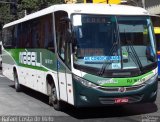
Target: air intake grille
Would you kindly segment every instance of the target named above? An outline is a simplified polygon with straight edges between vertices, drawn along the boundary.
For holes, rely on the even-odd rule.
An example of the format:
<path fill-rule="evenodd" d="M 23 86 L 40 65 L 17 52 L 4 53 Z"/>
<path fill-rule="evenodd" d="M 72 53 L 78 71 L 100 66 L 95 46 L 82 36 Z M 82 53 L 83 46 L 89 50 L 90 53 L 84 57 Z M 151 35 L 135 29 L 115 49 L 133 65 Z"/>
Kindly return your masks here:
<path fill-rule="evenodd" d="M 119 88 L 121 87 L 98 87 L 98 89 L 104 91 L 114 93 L 115 92 L 119 92 Z M 125 88 L 126 89 L 125 92 L 130 91 L 136 90 L 140 89 L 144 87 L 144 83 L 143 85 L 139 85 L 130 87 L 122 87 L 120 88 Z"/>

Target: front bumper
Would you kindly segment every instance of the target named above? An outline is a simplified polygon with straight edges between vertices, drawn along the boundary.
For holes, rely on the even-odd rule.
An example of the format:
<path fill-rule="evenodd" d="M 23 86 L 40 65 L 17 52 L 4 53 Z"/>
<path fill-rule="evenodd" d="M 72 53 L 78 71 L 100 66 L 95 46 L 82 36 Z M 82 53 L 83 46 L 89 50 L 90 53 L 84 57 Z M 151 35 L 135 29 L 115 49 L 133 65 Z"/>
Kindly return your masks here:
<path fill-rule="evenodd" d="M 79 82 L 75 80 L 73 81 L 74 83 L 74 98 L 75 106 L 78 107 L 94 107 L 105 106 L 116 105 L 120 105 L 116 103 L 115 104 L 115 99 L 123 98 L 127 98 L 128 100 L 128 102 L 122 103 L 119 104 L 125 104 L 147 102 L 151 102 L 155 100 L 153 99 L 156 99 L 158 83 L 158 78 L 156 77 L 154 81 L 148 84 L 144 84 L 140 86 L 134 87 L 125 87 L 127 90 L 124 92 L 122 92 L 116 91 L 117 87 L 109 87 L 112 89 L 109 91 L 104 88 L 95 88 L 87 87 L 82 84 Z"/>

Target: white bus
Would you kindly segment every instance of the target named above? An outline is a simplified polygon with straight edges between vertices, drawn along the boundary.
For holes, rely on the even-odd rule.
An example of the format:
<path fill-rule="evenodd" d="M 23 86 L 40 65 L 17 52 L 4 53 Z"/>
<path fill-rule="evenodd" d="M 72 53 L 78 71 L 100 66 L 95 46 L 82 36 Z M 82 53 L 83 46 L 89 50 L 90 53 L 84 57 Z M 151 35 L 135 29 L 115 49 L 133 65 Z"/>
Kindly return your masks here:
<path fill-rule="evenodd" d="M 156 100 L 158 79 L 157 78 L 157 63 L 154 34 L 152 24 L 148 12 L 142 8 L 130 6 L 101 4 L 66 4 L 62 5 L 55 5 L 27 16 L 23 18 L 5 25 L 3 28 L 3 54 L 2 58 L 3 74 L 7 77 L 15 82 L 15 87 L 16 91 L 21 91 L 21 84 L 49 96 L 49 103 L 53 105 L 55 109 L 60 110 L 62 108 L 62 102 L 66 102 L 74 106 L 79 107 L 97 106 L 116 105 L 144 102 L 153 102 Z"/>

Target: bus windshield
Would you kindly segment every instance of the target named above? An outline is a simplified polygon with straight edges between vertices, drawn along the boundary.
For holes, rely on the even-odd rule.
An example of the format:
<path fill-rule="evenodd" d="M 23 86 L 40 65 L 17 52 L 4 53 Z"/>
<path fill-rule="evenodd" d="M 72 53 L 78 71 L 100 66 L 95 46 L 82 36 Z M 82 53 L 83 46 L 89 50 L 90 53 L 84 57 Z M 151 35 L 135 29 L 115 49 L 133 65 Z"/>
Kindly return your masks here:
<path fill-rule="evenodd" d="M 100 71 L 103 69 L 109 71 L 109 70 L 116 71 L 114 70 L 136 69 L 143 70 L 146 66 L 154 64 L 156 62 L 155 39 L 154 40 L 152 25 L 149 17 L 143 16 L 125 16 L 93 15 L 80 14 L 76 15 L 73 15 L 73 28 L 76 40 L 75 45 L 76 50 L 74 50 L 74 66 L 77 68 L 83 69 L 87 72 L 88 67 L 94 69 L 99 69 Z"/>

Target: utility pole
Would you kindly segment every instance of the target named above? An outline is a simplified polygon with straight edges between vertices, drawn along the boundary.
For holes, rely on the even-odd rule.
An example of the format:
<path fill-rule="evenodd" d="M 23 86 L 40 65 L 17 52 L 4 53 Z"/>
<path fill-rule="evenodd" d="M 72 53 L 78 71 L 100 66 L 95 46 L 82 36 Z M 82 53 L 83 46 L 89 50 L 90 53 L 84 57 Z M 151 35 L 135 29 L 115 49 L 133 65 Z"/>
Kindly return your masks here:
<path fill-rule="evenodd" d="M 142 0 L 142 5 L 144 9 L 146 8 L 145 5 L 145 0 Z"/>

